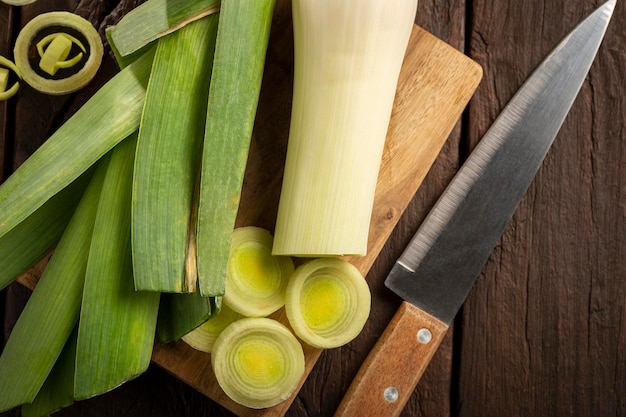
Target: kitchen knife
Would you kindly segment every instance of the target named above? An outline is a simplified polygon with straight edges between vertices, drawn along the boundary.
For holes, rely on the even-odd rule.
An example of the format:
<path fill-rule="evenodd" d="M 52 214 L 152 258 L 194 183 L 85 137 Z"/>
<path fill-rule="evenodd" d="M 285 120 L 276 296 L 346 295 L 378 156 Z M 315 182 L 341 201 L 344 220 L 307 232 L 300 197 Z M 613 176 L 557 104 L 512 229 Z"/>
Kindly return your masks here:
<path fill-rule="evenodd" d="M 398 416 L 402 410 L 496 244 L 547 153 L 581 87 L 598 50 L 617 1 L 608 0 L 576 27 L 541 64 L 513 97 L 452 180 L 388 275 L 384 284 L 404 300 L 357 374 L 334 416 Z"/>

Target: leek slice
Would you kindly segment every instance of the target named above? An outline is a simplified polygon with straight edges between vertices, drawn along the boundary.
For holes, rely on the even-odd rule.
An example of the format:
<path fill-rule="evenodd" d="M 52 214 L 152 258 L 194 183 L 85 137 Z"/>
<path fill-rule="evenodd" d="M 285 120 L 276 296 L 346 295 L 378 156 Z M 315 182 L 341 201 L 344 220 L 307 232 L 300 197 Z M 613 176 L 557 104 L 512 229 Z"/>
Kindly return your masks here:
<path fill-rule="evenodd" d="M 90 82 L 98 71 L 102 60 L 104 49 L 99 34 L 89 21 L 73 13 L 61 11 L 40 14 L 28 22 L 19 33 L 14 48 L 15 63 L 22 73 L 22 78 L 35 89 L 46 94 L 57 95 L 69 94 L 82 88 Z M 89 55 L 82 68 L 72 75 L 65 78 L 55 79 L 42 77 L 32 68 L 29 59 L 29 52 L 35 38 L 43 30 L 50 27 L 64 27 L 75 30 L 83 35 L 89 45 Z"/>
<path fill-rule="evenodd" d="M 198 274 L 200 293 L 205 296 L 218 296 L 224 294 L 231 237 L 237 213 L 263 75 L 273 13 L 276 0 L 222 0 L 219 21 L 213 70 L 211 77 L 202 160 L 197 236 Z"/>
<path fill-rule="evenodd" d="M 224 296 L 224 301 L 234 310 L 247 317 L 264 317 L 278 310 L 284 305 L 286 284 L 294 270 L 294 264 L 290 257 L 275 256 L 271 254 L 273 239 L 269 231 L 253 226 L 236 228 L 232 234 L 232 240 L 227 272 L 226 290 Z"/>
<path fill-rule="evenodd" d="M 6 100 L 10 98 L 16 94 L 19 88 L 19 82 L 16 81 L 12 86 L 7 89 L 9 79 L 10 69 L 21 79 L 21 73 L 18 67 L 11 61 L 4 57 L 0 55 L 0 101 Z"/>
<path fill-rule="evenodd" d="M 245 317 L 229 308 L 226 304 L 222 304 L 220 312 L 193 330 L 182 337 L 183 341 L 193 348 L 200 351 L 211 353 L 216 340 L 219 335 L 227 326 L 236 321 Z"/>
<path fill-rule="evenodd" d="M 296 389 L 304 374 L 305 362 L 302 346 L 288 328 L 275 320 L 267 318 L 244 318 L 231 324 L 222 331 L 215 342 L 211 357 L 211 362 L 219 385 L 233 401 L 250 408 L 259 409 L 273 406 L 287 399 Z"/>
<path fill-rule="evenodd" d="M 69 68 L 77 64 L 82 58 L 87 51 L 82 43 L 74 37 L 63 33 L 54 33 L 44 37 L 36 46 L 39 54 L 41 58 L 39 66 L 42 70 L 49 74 L 54 76 L 59 69 L 64 68 Z M 70 59 L 66 59 L 70 52 L 73 44 L 75 44 L 84 52 L 80 52 Z"/>
<path fill-rule="evenodd" d="M 38 0 L 0 0 L 3 2 L 7 4 L 17 6 L 21 6 L 29 4 L 34 2 Z"/>
<path fill-rule="evenodd" d="M 370 312 L 371 296 L 367 283 L 357 268 L 348 262 L 337 258 L 320 258 L 306 263 L 298 267 L 290 280 L 287 288 L 285 308 L 289 322 L 297 336 L 310 345 L 320 349 L 335 348 L 346 344 L 352 340 L 361 332 Z"/>

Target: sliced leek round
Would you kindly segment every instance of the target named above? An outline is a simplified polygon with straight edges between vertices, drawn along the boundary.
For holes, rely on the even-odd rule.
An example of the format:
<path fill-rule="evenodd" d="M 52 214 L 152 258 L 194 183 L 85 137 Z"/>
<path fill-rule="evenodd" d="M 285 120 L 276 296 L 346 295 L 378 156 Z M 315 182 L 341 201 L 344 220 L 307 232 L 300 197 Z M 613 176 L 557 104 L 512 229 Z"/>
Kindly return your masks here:
<path fill-rule="evenodd" d="M 298 267 L 287 285 L 285 308 L 289 322 L 296 335 L 309 345 L 322 349 L 339 347 L 351 341 L 361 332 L 370 312 L 371 296 L 367 283 L 356 267 L 346 261 L 336 258 L 320 258 L 308 262 Z"/>
<path fill-rule="evenodd" d="M 7 4 L 17 6 L 21 6 L 35 2 L 37 0 L 0 0 L 3 2 Z"/>
<path fill-rule="evenodd" d="M 89 83 L 97 72 L 102 60 L 104 48 L 99 34 L 89 21 L 71 12 L 58 11 L 40 14 L 28 22 L 20 32 L 17 37 L 14 49 L 15 63 L 22 73 L 22 78 L 35 89 L 46 94 L 57 95 L 69 94 L 80 89 Z M 77 44 L 80 49 L 87 53 L 87 48 L 77 39 L 69 34 L 59 33 L 45 37 L 39 43 L 37 48 L 43 61 L 43 71 L 53 76 L 58 69 L 76 65 L 84 60 L 84 65 L 73 74 L 64 78 L 49 78 L 39 74 L 32 66 L 29 58 L 31 49 L 40 33 L 43 33 L 51 28 L 66 28 L 80 33 L 87 42 L 89 52 L 85 61 L 81 53 L 67 60 L 65 59 L 69 53 L 72 44 Z"/>
<path fill-rule="evenodd" d="M 284 304 L 284 295 L 289 277 L 294 271 L 293 260 L 289 257 L 271 255 L 273 239 L 269 231 L 253 226 L 236 228 L 232 235 L 231 251 L 229 256 L 224 298 L 224 302 L 234 310 L 247 317 L 264 317 L 280 309 Z"/>
<path fill-rule="evenodd" d="M 286 326 L 272 319 L 266 318 L 244 318 L 231 324 L 221 332 L 214 345 L 211 357 L 212 366 L 219 385 L 232 400 L 247 407 L 257 409 L 271 407 L 287 399 L 295 390 L 303 377 L 305 368 L 305 359 L 301 344 Z"/>
<path fill-rule="evenodd" d="M 21 73 L 19 69 L 13 62 L 6 58 L 0 55 L 0 101 L 6 100 L 10 98 L 16 94 L 19 88 L 19 82 L 14 82 L 12 86 L 8 87 L 10 72 L 9 70 L 13 71 L 20 79 L 21 77 Z"/>
<path fill-rule="evenodd" d="M 219 335 L 227 326 L 244 317 L 230 308 L 223 302 L 220 312 L 206 321 L 201 325 L 182 337 L 183 341 L 193 348 L 200 351 L 211 353 L 216 340 Z"/>

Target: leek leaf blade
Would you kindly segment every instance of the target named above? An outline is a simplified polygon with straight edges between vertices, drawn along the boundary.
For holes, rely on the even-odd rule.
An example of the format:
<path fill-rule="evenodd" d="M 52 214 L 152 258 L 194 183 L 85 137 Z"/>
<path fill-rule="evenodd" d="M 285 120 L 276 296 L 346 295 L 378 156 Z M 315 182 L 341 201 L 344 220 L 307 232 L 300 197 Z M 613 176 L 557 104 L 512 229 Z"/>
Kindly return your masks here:
<path fill-rule="evenodd" d="M 138 128 L 153 54 L 148 51 L 146 54 L 111 79 L 64 124 L 0 186 L 0 238 L 15 227 L 49 199 L 78 177 L 118 143 Z"/>
<path fill-rule="evenodd" d="M 108 391 L 144 372 L 150 363 L 160 294 L 152 292 L 138 292 L 134 291 L 130 243 L 130 214 L 132 175 L 137 135 L 133 135 L 120 144 L 112 151 L 95 222 L 86 273 L 84 290 L 79 322 L 78 342 L 76 356 L 75 386 L 74 393 L 76 399 L 88 398 Z"/>
<path fill-rule="evenodd" d="M 45 270 L 14 327 L 0 359 L 0 406 L 1 412 L 32 401 L 40 390 L 70 335 L 78 318 L 81 301 L 89 249 L 96 213 L 108 158 L 106 156 L 99 164 L 89 185 Z"/>
<path fill-rule="evenodd" d="M 23 273 L 37 261 L 45 256 L 53 247 L 57 243 L 70 220 L 73 213 L 94 171 L 89 170 L 75 181 L 50 199 L 16 227 L 0 238 L 0 289 L 5 287 Z"/>
<path fill-rule="evenodd" d="M 223 0 L 221 5 L 214 64 L 209 95 L 202 161 L 197 240 L 199 289 L 203 296 L 219 296 L 224 294 L 227 264 L 231 241 L 231 234 L 234 228 L 259 96 L 265 63 L 265 56 L 268 44 L 275 0 L 258 0 L 253 2 L 240 0 Z"/>
<path fill-rule="evenodd" d="M 146 290 L 166 292 L 194 292 L 196 282 L 186 282 L 185 263 L 190 231 L 190 215 L 192 210 L 206 109 L 217 22 L 217 15 L 213 15 L 194 22 L 159 40 L 149 84 L 139 132 L 134 177 L 132 215 L 132 244 L 135 287 L 139 290 Z"/>

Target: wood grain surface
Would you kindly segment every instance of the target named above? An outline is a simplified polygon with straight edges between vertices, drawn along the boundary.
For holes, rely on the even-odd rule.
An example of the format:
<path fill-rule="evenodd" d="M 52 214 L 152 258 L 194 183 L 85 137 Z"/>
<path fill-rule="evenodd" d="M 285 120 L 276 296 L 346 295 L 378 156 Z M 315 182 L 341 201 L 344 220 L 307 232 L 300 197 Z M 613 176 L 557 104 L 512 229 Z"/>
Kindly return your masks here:
<path fill-rule="evenodd" d="M 626 416 L 626 181 L 626 34 L 624 27 L 626 4 L 619 1 L 604 43 L 579 96 L 549 154 L 464 305 L 405 408 L 401 416 Z M 420 0 L 416 23 L 477 61 L 484 69 L 484 78 L 470 104 L 367 275 L 374 296 L 372 314 L 362 334 L 346 347 L 323 352 L 286 416 L 331 416 L 366 356 L 400 304 L 400 300 L 383 287 L 384 278 L 451 177 L 522 82 L 561 38 L 598 5 L 602 0 L 475 0 L 447 1 Z M 56 414 L 60 416 L 233 416 L 231 412 L 155 365 L 146 374 L 107 394 L 78 403 Z M 5 178 L 110 75 L 114 64 L 109 56 L 97 81 L 81 92 L 68 97 L 45 97 L 23 87 L 17 100 L 0 104 L 0 167 Z M 0 3 L 0 54 L 7 56 L 18 28 L 39 12 L 55 9 L 72 10 L 90 18 L 100 29 L 134 6 L 133 1 L 97 0 L 42 0 L 19 9 Z M 29 292 L 18 284 L 0 292 L 0 307 L 6 337 Z M 15 409 L 0 416 L 15 417 L 20 413 Z M 285 60 L 285 72 L 291 63 Z"/>

